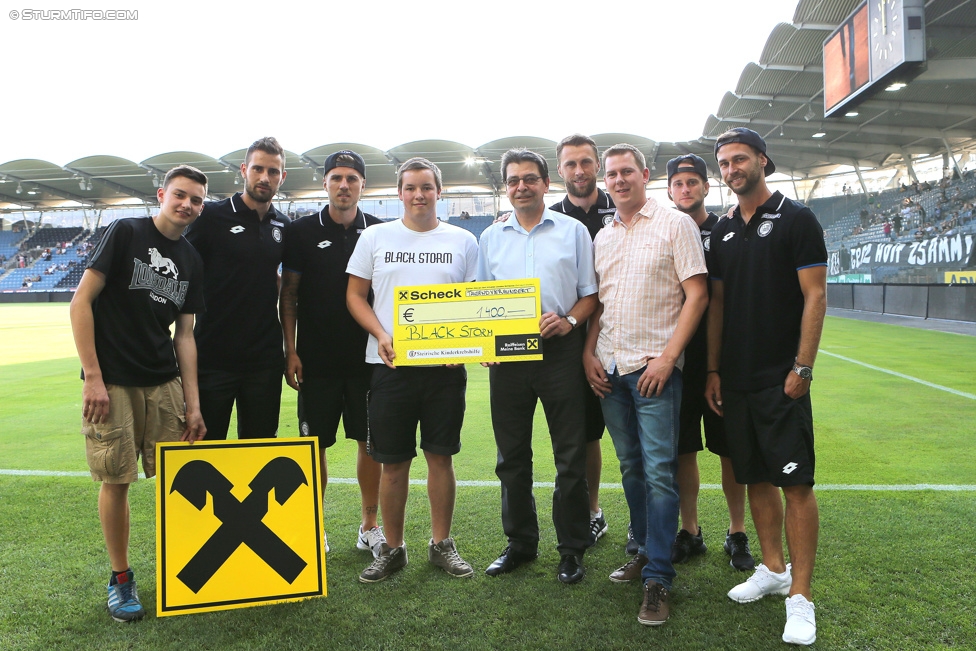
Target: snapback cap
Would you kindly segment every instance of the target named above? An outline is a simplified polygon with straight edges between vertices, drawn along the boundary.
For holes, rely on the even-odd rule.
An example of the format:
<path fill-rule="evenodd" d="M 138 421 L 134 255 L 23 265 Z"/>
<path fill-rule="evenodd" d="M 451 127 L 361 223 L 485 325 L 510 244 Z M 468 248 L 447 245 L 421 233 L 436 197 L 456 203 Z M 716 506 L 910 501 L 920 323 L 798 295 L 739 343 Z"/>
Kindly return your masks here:
<path fill-rule="evenodd" d="M 775 166 L 766 149 L 766 144 L 763 138 L 756 132 L 750 129 L 743 127 L 736 127 L 727 131 L 720 135 L 716 141 L 714 152 L 716 159 L 719 149 L 723 146 L 732 143 L 741 143 L 751 146 L 767 157 L 767 164 L 764 169 L 764 176 L 768 176 L 775 172 Z"/>

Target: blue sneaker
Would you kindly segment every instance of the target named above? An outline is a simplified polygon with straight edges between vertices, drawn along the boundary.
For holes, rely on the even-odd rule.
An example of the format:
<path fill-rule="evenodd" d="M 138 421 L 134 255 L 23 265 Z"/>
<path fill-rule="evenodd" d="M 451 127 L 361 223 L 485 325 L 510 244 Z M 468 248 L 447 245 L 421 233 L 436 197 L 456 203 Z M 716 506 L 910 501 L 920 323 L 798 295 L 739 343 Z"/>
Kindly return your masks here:
<path fill-rule="evenodd" d="M 107 606 L 110 614 L 115 621 L 124 622 L 135 621 L 144 618 L 145 612 L 138 597 L 136 583 L 132 571 L 128 570 L 124 575 L 124 580 L 115 584 L 107 585 L 108 599 Z"/>

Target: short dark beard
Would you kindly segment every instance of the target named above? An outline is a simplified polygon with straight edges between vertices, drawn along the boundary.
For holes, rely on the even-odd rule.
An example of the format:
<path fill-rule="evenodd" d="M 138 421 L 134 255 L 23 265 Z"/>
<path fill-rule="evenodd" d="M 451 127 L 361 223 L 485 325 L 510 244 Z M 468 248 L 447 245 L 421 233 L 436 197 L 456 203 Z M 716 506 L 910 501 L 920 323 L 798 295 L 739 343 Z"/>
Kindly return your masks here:
<path fill-rule="evenodd" d="M 587 198 L 592 195 L 592 194 L 596 188 L 596 179 L 593 178 L 582 193 L 577 189 L 574 183 L 570 182 L 566 182 L 566 187 L 567 193 L 575 197 L 583 199 Z"/>

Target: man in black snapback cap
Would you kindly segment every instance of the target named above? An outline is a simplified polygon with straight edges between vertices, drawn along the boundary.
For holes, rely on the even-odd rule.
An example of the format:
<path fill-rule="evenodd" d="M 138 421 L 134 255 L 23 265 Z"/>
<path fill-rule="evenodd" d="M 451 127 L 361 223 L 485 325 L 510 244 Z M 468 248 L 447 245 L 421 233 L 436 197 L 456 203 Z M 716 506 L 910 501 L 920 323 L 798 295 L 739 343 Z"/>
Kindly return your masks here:
<path fill-rule="evenodd" d="M 698 519 L 698 499 L 700 484 L 697 452 L 703 449 L 702 430 L 704 426 L 705 446 L 720 457 L 722 484 L 730 519 L 723 550 L 731 557 L 730 566 L 743 571 L 755 569 L 744 527 L 745 487 L 735 481 L 723 419 L 709 409 L 704 397 L 707 366 L 707 310 L 685 351 L 684 384 L 680 411 L 677 479 L 680 504 L 681 528 L 672 547 L 671 563 L 685 563 L 691 556 L 704 553 L 706 549 Z M 705 210 L 705 199 L 709 192 L 708 171 L 705 161 L 697 155 L 689 154 L 671 159 L 667 164 L 668 193 L 678 210 L 689 215 L 698 226 L 705 255 L 710 248 L 710 234 L 720 217 Z"/>
<path fill-rule="evenodd" d="M 346 267 L 362 231 L 382 221 L 362 211 L 358 204 L 366 183 L 365 162 L 359 154 L 350 150 L 341 150 L 328 156 L 323 166 L 323 185 L 329 196 L 329 204 L 317 213 L 297 219 L 286 227 L 279 308 L 285 346 L 286 382 L 298 392 L 298 416 L 301 436 L 319 437 L 323 488 L 327 482 L 327 448 L 335 444 L 340 417 L 346 437 L 357 441 L 357 477 L 361 494 L 361 523 L 356 544 L 359 549 L 377 552 L 386 538 L 378 522 L 379 485 L 382 467 L 367 454 L 367 397 L 372 369 L 363 359 L 368 335 L 351 316 L 346 305 L 348 278 Z"/>
<path fill-rule="evenodd" d="M 762 138 L 750 129 L 734 128 L 718 137 L 715 151 L 723 179 L 740 201 L 730 218 L 720 220 L 712 230 L 708 260 L 712 290 L 708 326 L 708 367 L 706 398 L 713 410 L 723 416 L 736 480 L 748 485 L 749 502 L 764 561 L 751 577 L 727 594 L 738 603 L 753 602 L 768 595 L 788 595 L 783 642 L 808 645 L 817 639 L 811 584 L 819 533 L 818 505 L 813 491 L 815 459 L 810 387 L 826 309 L 826 249 L 821 226 L 809 208 L 767 188 L 765 177 L 775 169 Z M 784 523 L 791 564 L 786 564 L 782 544 Z"/>

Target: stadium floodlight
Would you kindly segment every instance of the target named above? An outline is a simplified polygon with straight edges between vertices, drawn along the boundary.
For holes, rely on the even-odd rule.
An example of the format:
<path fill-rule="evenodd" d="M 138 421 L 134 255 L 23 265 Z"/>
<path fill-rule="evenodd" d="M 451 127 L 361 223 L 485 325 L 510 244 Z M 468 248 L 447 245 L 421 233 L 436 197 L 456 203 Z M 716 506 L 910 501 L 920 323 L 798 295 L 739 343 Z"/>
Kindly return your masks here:
<path fill-rule="evenodd" d="M 86 181 L 83 176 L 79 181 L 79 187 L 82 191 L 86 190 Z"/>
<path fill-rule="evenodd" d="M 815 133 L 810 137 L 814 138 L 822 138 L 827 135 L 826 134 L 825 132 L 820 131 L 816 133 Z"/>
<path fill-rule="evenodd" d="M 318 178 L 317 171 L 313 169 L 312 180 L 314 182 L 319 180 Z"/>
<path fill-rule="evenodd" d="M 239 173 L 235 175 L 234 184 L 235 186 L 240 184 L 240 182 L 241 178 Z"/>
<path fill-rule="evenodd" d="M 813 109 L 812 110 L 812 105 L 808 105 L 808 109 L 805 115 L 804 114 L 804 119 L 805 121 L 809 121 L 813 119 L 816 115 Z"/>
<path fill-rule="evenodd" d="M 91 191 L 93 188 L 90 178 L 87 182 L 86 188 L 84 188 L 88 191 Z"/>
<path fill-rule="evenodd" d="M 890 92 L 895 92 L 900 90 L 906 86 L 907 84 L 900 82 L 895 82 L 885 88 L 885 91 Z"/>
<path fill-rule="evenodd" d="M 859 116 L 859 112 L 857 111 L 850 111 L 846 113 L 845 112 L 845 117 L 855 117 Z"/>
<path fill-rule="evenodd" d="M 16 190 L 16 194 L 21 194 L 23 193 L 23 189 L 21 183 L 18 182 Z"/>

